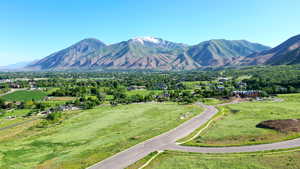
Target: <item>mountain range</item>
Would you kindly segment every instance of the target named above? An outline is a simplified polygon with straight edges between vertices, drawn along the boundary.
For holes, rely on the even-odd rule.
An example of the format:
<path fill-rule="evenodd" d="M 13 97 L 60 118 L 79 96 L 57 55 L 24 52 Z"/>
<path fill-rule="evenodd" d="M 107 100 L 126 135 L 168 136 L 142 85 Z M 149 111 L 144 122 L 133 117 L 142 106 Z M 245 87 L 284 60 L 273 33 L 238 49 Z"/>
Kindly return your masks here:
<path fill-rule="evenodd" d="M 19 62 L 12 64 L 11 64 L 4 66 L 0 66 L 0 71 L 8 71 L 19 70 L 29 65 L 34 63 L 34 61 L 22 61 L 24 62 Z"/>
<path fill-rule="evenodd" d="M 286 41 L 272 49 L 257 53 L 253 53 L 252 55 L 248 56 L 248 58 L 251 58 L 249 64 L 253 65 L 262 64 L 274 65 L 291 64 L 299 64 L 300 62 L 300 34 L 296 36 L 292 37 Z"/>
<path fill-rule="evenodd" d="M 92 70 L 97 69 L 147 69 L 170 70 L 186 70 L 195 69 L 203 67 L 220 66 L 245 65 L 249 65 L 268 64 L 272 65 L 285 64 L 295 64 L 300 63 L 300 34 L 289 39 L 275 48 L 271 48 L 262 44 L 254 43 L 244 40 L 232 40 L 218 39 L 205 41 L 195 45 L 189 45 L 181 43 L 177 43 L 153 37 L 139 37 L 113 44 L 107 45 L 101 41 L 94 38 L 85 39 L 67 48 L 54 53 L 26 67 L 26 70 L 59 70 L 82 69 Z"/>

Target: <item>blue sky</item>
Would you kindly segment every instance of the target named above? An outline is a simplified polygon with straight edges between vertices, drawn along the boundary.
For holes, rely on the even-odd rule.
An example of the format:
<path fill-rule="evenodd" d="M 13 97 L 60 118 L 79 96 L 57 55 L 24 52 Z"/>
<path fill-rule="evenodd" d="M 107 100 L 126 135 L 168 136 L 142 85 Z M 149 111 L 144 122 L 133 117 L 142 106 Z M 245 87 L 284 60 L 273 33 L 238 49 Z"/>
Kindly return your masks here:
<path fill-rule="evenodd" d="M 56 51 L 66 47 L 84 38 L 93 37 L 98 39 L 108 44 L 117 42 L 135 37 L 144 36 L 150 36 L 159 37 L 167 40 L 191 44 L 196 44 L 202 41 L 212 39 L 243 39 L 268 45 L 273 47 L 292 36 L 300 33 L 300 14 L 299 10 L 300 4 L 300 0 L 187 0 L 12 0 L 2 0 L 0 4 L 0 66 L 22 61 L 27 61 L 42 58 Z"/>

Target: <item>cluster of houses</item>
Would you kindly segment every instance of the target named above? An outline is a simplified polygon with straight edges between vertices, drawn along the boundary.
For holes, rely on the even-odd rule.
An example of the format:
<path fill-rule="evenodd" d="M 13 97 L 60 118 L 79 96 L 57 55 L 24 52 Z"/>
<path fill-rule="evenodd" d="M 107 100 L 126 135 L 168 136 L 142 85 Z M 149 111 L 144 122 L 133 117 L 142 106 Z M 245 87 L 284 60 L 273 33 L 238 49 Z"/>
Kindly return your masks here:
<path fill-rule="evenodd" d="M 146 88 L 146 86 L 141 86 L 133 85 L 127 88 L 128 91 L 137 90 L 145 90 Z"/>
<path fill-rule="evenodd" d="M 0 79 L 0 83 L 12 83 L 18 81 L 30 81 L 45 80 L 49 78 L 36 78 L 32 79 L 26 78 L 16 78 L 12 79 Z"/>
<path fill-rule="evenodd" d="M 51 108 L 49 109 L 38 113 L 38 115 L 47 115 L 55 112 L 64 111 L 77 110 L 81 109 L 80 108 L 70 105 L 63 105 L 59 106 L 55 108 Z"/>
<path fill-rule="evenodd" d="M 9 83 L 13 81 L 10 79 L 0 79 L 0 83 Z"/>
<path fill-rule="evenodd" d="M 144 90 L 148 88 L 145 86 L 131 85 L 133 86 L 131 86 L 126 89 L 130 91 L 133 90 Z M 157 85 L 156 83 L 156 88 L 160 90 L 167 90 L 168 88 L 168 86 L 166 84 L 162 83 L 158 83 Z"/>
<path fill-rule="evenodd" d="M 157 95 L 155 98 L 159 100 L 162 100 L 167 99 L 171 96 L 170 95 L 169 93 L 162 93 L 164 94 Z"/>
<path fill-rule="evenodd" d="M 234 91 L 232 92 L 233 96 L 238 97 L 257 97 L 261 96 L 261 91 L 255 90 L 249 90 L 247 91 Z"/>
<path fill-rule="evenodd" d="M 12 88 L 19 89 L 24 87 L 20 85 L 21 84 L 17 82 L 24 81 L 28 82 L 29 86 L 28 87 L 32 90 L 38 89 L 34 86 L 36 86 L 36 80 L 32 79 L 22 78 L 18 78 L 14 79 L 0 79 L 0 83 L 8 83 L 9 87 Z"/>
<path fill-rule="evenodd" d="M 32 79 L 24 78 L 17 78 L 13 79 L 0 79 L 0 83 L 12 83 L 18 81 L 29 81 Z"/>

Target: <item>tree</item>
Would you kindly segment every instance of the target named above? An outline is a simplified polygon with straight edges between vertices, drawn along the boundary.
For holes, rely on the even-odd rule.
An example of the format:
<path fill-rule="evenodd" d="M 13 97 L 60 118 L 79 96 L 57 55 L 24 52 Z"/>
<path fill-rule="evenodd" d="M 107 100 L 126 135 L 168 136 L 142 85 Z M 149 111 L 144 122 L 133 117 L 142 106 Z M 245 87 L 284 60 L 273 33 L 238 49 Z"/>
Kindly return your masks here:
<path fill-rule="evenodd" d="M 5 106 L 5 100 L 1 98 L 0 99 L 0 108 L 6 109 L 5 108 L 6 104 Z"/>
<path fill-rule="evenodd" d="M 138 103 L 139 102 L 143 102 L 144 101 L 144 97 L 143 96 L 139 94 L 135 94 L 135 95 L 130 96 L 129 101 L 130 102 Z"/>
<path fill-rule="evenodd" d="M 99 92 L 96 96 L 98 99 L 101 105 L 105 100 L 105 95 Z"/>
<path fill-rule="evenodd" d="M 33 107 L 34 103 L 31 99 L 30 101 L 26 101 L 24 105 L 24 107 L 29 109 Z"/>
<path fill-rule="evenodd" d="M 44 111 L 47 107 L 48 106 L 44 103 L 37 103 L 36 106 L 36 108 L 42 111 Z"/>
<path fill-rule="evenodd" d="M 54 122 L 56 122 L 60 120 L 62 116 L 62 113 L 60 112 L 56 112 L 49 114 L 46 116 L 46 120 Z"/>

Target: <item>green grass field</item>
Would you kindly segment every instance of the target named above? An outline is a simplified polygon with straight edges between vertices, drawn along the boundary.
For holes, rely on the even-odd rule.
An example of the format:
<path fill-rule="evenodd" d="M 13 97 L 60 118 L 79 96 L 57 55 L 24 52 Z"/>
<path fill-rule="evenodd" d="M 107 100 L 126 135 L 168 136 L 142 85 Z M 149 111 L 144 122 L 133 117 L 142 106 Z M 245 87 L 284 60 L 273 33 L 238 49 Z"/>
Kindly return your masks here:
<path fill-rule="evenodd" d="M 30 109 L 18 109 L 16 110 L 8 111 L 3 114 L 0 115 L 0 120 L 3 118 L 5 118 L 9 116 L 13 116 L 20 117 L 25 115 L 31 111 Z"/>
<path fill-rule="evenodd" d="M 125 93 L 129 96 L 130 96 L 138 94 L 143 96 L 150 95 L 148 94 L 153 93 L 157 95 L 158 94 L 162 93 L 164 91 L 158 90 L 130 90 L 132 91 L 128 91 Z"/>
<path fill-rule="evenodd" d="M 184 86 L 188 88 L 189 89 L 194 89 L 199 87 L 196 86 L 199 86 L 201 81 L 185 81 L 187 82 L 182 82 Z M 201 82 L 204 83 L 206 82 Z"/>
<path fill-rule="evenodd" d="M 157 157 L 146 167 L 143 169 L 296 169 L 300 168 L 300 151 L 290 152 L 279 152 L 265 153 L 237 154 L 228 154 L 224 155 L 210 154 L 203 154 L 189 153 L 170 151 L 166 151 L 161 154 Z M 129 167 L 129 169 L 135 169 L 140 167 L 144 163 L 139 162 Z M 153 154 L 150 155 L 153 156 Z"/>
<path fill-rule="evenodd" d="M 38 168 L 44 169 L 47 168 L 55 169 L 60 168 L 74 169 L 87 167 L 112 155 L 136 144 L 172 129 L 187 119 L 181 121 L 180 117 L 187 112 L 192 112 L 193 116 L 203 111 L 199 107 L 192 105 L 180 105 L 173 103 L 148 103 L 146 104 L 140 104 L 122 105 L 114 107 L 110 106 L 104 106 L 98 107 L 92 110 L 84 111 L 67 112 L 67 117 L 60 125 L 56 125 L 46 128 L 39 128 L 35 127 L 36 123 L 32 123 L 31 126 L 26 123 L 27 127 L 22 126 L 23 129 L 15 128 L 10 130 L 0 131 L 0 168 L 10 169 L 19 168 L 25 169 Z"/>
<path fill-rule="evenodd" d="M 282 102 L 249 102 L 237 104 L 228 105 L 224 107 L 220 107 L 221 111 L 226 114 L 222 116 L 217 120 L 206 130 L 198 137 L 196 139 L 186 143 L 186 145 L 201 146 L 225 146 L 238 145 L 257 144 L 275 142 L 295 138 L 300 136 L 300 133 L 283 133 L 268 129 L 257 128 L 256 125 L 261 122 L 266 120 L 287 119 L 300 118 L 300 94 L 291 94 L 289 95 L 279 95 L 280 99 L 281 98 L 285 100 Z"/>
<path fill-rule="evenodd" d="M 228 100 L 222 100 L 214 98 L 204 98 L 200 100 L 202 102 L 207 105 L 216 105 L 224 103 L 229 102 Z"/>
<path fill-rule="evenodd" d="M 47 93 L 40 91 L 18 91 L 11 93 L 4 96 L 2 98 L 7 101 L 27 101 L 35 99 L 33 100 L 37 101 L 42 100 L 46 95 L 47 97 Z"/>

